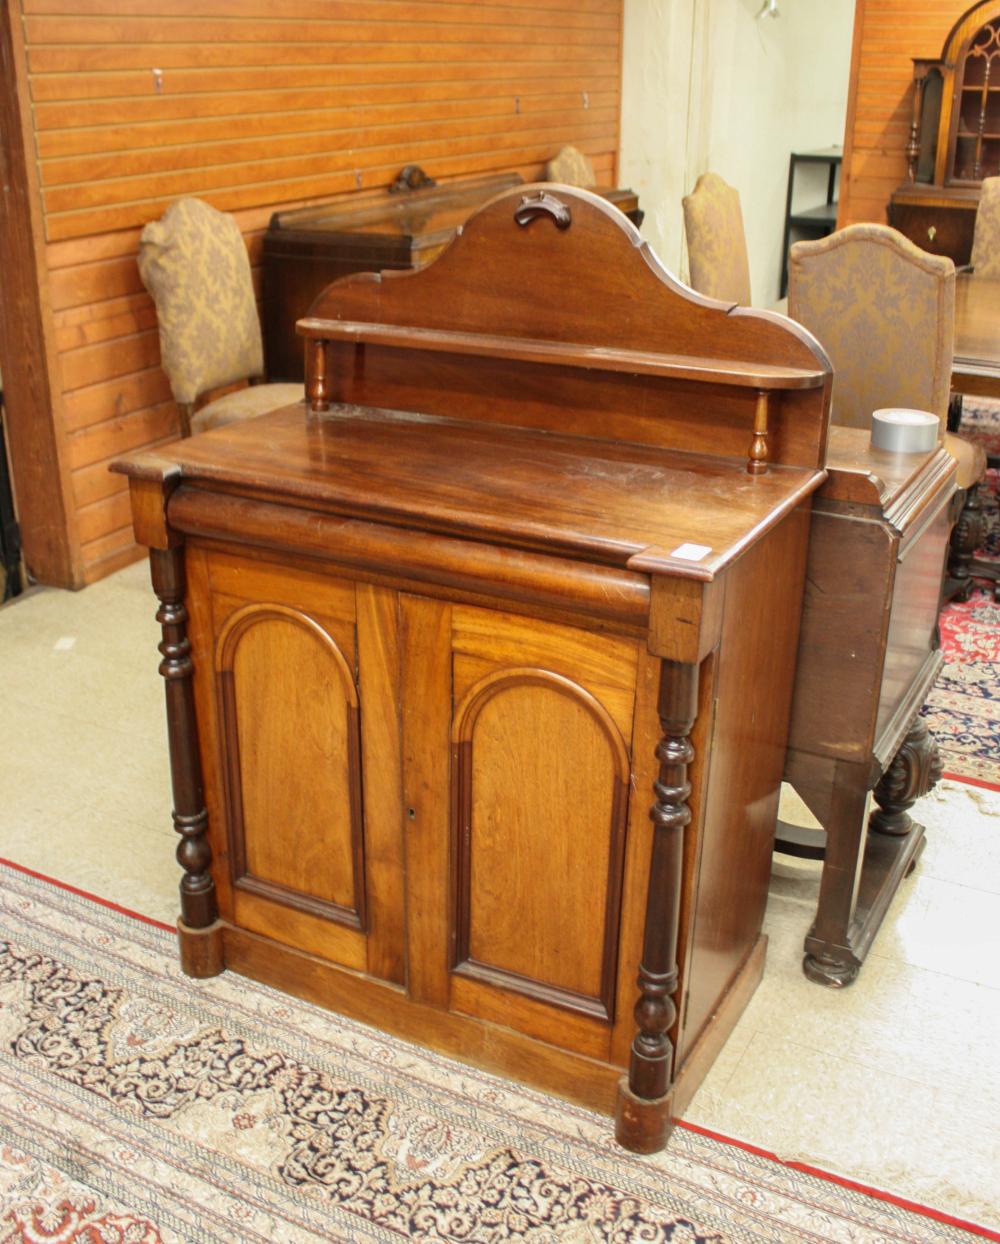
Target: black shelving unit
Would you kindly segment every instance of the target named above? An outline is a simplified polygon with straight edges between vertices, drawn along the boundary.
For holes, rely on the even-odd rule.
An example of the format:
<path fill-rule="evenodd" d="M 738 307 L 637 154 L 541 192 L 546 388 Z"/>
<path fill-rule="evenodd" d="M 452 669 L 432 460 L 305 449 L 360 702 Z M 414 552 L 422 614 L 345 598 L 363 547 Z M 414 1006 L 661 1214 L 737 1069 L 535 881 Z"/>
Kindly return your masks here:
<path fill-rule="evenodd" d="M 788 256 L 793 228 L 799 233 L 814 238 L 825 237 L 836 229 L 838 209 L 838 174 L 842 161 L 842 147 L 834 146 L 826 149 L 808 152 L 792 152 L 790 158 L 782 254 L 782 264 L 780 284 L 780 297 L 784 298 L 787 292 L 788 270 Z M 823 164 L 828 166 L 827 193 L 826 202 L 798 212 L 792 213 L 796 168 L 801 164 Z"/>

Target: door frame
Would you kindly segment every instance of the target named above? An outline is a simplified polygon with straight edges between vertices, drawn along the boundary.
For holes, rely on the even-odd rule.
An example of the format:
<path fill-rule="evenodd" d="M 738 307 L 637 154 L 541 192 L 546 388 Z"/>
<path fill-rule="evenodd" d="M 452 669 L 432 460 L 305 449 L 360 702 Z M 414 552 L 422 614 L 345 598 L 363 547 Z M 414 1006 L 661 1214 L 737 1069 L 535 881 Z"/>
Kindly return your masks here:
<path fill-rule="evenodd" d="M 55 586 L 78 588 L 84 584 L 82 560 L 63 423 L 62 396 L 44 250 L 44 230 L 36 163 L 33 157 L 33 134 L 20 0 L 0 0 L 0 234 L 0 367 L 3 377 L 7 440 L 24 563 L 32 580 Z"/>

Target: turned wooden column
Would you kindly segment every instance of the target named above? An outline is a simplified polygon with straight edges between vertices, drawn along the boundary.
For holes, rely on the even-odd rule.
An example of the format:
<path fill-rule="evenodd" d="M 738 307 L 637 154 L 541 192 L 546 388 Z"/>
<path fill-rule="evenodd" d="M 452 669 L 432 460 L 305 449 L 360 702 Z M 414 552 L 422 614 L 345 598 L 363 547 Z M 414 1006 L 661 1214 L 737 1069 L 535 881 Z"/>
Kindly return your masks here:
<path fill-rule="evenodd" d="M 192 686 L 193 664 L 187 630 L 188 615 L 184 602 L 185 583 L 183 548 L 150 549 L 151 582 L 161 605 L 156 615 L 162 629 L 160 674 L 164 677 L 173 800 L 173 825 L 181 839 L 175 855 L 184 872 L 180 884 L 181 915 L 179 926 L 182 967 L 187 974 L 202 977 L 216 974 L 222 970 L 221 929 L 218 924 L 215 889 L 210 871 L 211 851 L 207 838 L 208 816 L 204 796 Z"/>
<path fill-rule="evenodd" d="M 647 1154 L 663 1148 L 669 1133 L 674 1049 L 668 1033 L 678 1018 L 673 996 L 678 982 L 677 950 L 685 826 L 690 822 L 688 769 L 695 756 L 689 737 L 697 714 L 698 665 L 666 659 L 662 662 L 658 706 L 663 736 L 657 748 L 659 775 L 654 787 L 656 800 L 650 812 L 654 830 L 646 910 L 643 952 L 638 978 L 640 994 L 634 1010 L 638 1031 L 632 1043 L 628 1077 L 620 1083 L 616 1119 L 616 1137 L 624 1147 Z"/>

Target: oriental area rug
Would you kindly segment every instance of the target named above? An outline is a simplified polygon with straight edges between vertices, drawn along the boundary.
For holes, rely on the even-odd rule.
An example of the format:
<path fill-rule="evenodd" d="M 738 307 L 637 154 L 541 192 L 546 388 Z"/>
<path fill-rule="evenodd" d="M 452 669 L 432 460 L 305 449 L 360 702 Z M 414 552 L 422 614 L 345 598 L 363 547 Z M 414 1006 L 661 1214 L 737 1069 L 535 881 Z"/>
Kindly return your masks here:
<path fill-rule="evenodd" d="M 453 1063 L 231 974 L 198 983 L 180 975 L 172 932 L 12 867 L 0 869 L 0 1240 L 5 1244 L 297 1244 L 308 1241 L 406 1241 L 550 1244 L 769 1244 L 795 1242 L 858 1244 L 939 1244 L 1000 1236 L 777 1160 L 694 1129 L 680 1126 L 656 1163 L 617 1150 L 607 1119 Z"/>
<path fill-rule="evenodd" d="M 945 666 L 922 711 L 941 751 L 946 775 L 994 789 L 1000 789 L 1000 606 L 994 598 L 993 585 L 982 580 L 966 603 L 953 602 L 942 610 L 939 623 Z M 1000 515 L 998 511 L 998 486 L 1000 471 L 990 470 L 980 492 L 988 521 L 986 541 L 979 555 L 1000 560 Z M 1000 425 L 995 435 L 1000 442 Z"/>

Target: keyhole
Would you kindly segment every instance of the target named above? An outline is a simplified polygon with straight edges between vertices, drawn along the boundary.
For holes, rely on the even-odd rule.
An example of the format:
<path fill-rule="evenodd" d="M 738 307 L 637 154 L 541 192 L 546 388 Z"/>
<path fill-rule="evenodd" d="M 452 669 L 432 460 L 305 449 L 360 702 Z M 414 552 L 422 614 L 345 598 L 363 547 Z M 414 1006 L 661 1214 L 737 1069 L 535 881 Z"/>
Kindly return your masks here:
<path fill-rule="evenodd" d="M 407 816 L 411 821 L 416 819 L 416 812 L 414 808 L 410 807 L 407 811 Z"/>

